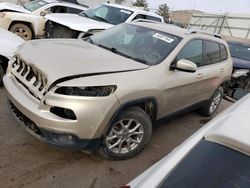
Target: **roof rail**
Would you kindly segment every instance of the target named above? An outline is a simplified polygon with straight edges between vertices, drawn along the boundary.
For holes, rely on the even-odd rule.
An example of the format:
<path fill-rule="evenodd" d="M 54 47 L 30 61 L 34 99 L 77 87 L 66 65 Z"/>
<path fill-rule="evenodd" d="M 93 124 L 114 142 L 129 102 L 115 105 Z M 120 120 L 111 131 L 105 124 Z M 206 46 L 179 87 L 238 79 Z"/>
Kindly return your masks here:
<path fill-rule="evenodd" d="M 186 34 L 194 34 L 198 33 L 208 35 L 213 36 L 217 38 L 222 39 L 221 35 L 215 33 L 209 32 L 202 30 L 197 30 L 191 29 L 187 31 Z"/>
<path fill-rule="evenodd" d="M 162 22 L 152 21 L 154 20 L 142 19 L 138 19 L 131 21 L 134 22 L 141 22 L 154 23 L 160 23 Z"/>

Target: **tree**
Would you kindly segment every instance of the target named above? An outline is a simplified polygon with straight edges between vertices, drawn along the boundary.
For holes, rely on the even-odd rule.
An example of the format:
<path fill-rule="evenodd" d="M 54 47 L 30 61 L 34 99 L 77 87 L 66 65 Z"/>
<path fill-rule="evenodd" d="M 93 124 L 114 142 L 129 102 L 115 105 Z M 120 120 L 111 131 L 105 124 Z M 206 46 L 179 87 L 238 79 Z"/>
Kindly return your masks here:
<path fill-rule="evenodd" d="M 148 7 L 148 2 L 147 4 L 146 0 L 134 0 L 136 1 L 132 1 L 133 6 L 142 7 L 144 7 L 145 11 Z"/>
<path fill-rule="evenodd" d="M 166 4 L 161 4 L 156 12 L 156 14 L 157 14 L 163 17 L 165 22 L 169 22 L 170 15 L 169 14 L 169 8 L 167 4 L 165 3 Z"/>

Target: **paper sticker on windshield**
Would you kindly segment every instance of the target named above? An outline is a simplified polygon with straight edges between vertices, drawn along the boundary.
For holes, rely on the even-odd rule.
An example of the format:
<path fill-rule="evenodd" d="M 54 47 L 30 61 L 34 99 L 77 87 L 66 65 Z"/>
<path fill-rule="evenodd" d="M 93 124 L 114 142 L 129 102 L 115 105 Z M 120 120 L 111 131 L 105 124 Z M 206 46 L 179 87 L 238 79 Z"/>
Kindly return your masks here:
<path fill-rule="evenodd" d="M 175 40 L 171 38 L 166 36 L 159 33 L 157 33 L 152 36 L 158 39 L 162 40 L 168 43 L 171 43 Z"/>
<path fill-rule="evenodd" d="M 38 2 L 38 4 L 43 5 L 47 4 L 43 2 Z"/>
<path fill-rule="evenodd" d="M 250 51 L 250 48 L 248 48 L 248 51 Z"/>
<path fill-rule="evenodd" d="M 127 14 L 129 14 L 130 16 L 131 12 L 129 11 L 121 9 L 120 12 Z"/>

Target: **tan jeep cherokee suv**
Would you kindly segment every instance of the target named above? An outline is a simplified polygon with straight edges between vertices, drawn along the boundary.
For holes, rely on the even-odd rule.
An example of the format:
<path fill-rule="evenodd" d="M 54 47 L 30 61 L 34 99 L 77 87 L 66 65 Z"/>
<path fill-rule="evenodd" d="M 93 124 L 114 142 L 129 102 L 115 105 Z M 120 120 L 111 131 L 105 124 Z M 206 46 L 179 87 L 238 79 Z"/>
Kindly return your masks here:
<path fill-rule="evenodd" d="M 192 109 L 199 109 L 201 113 L 207 116 L 213 115 L 221 101 L 223 93 L 222 84 L 229 80 L 232 69 L 232 64 L 227 43 L 216 36 L 193 32 L 166 24 L 137 21 L 137 22 L 121 24 L 84 40 L 68 39 L 29 41 L 21 47 L 15 58 L 11 60 L 4 82 L 6 88 L 8 92 L 10 106 L 13 113 L 22 123 L 27 131 L 38 138 L 46 142 L 57 146 L 82 150 L 100 150 L 104 156 L 114 159 L 127 159 L 137 154 L 149 142 L 152 131 L 152 126 L 158 120 Z"/>

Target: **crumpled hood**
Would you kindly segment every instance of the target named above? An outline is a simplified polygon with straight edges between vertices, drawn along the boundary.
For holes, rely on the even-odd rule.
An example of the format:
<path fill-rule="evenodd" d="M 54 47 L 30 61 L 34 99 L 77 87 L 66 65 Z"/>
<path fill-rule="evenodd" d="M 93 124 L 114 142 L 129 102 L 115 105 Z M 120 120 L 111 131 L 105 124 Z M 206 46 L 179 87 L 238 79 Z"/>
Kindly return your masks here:
<path fill-rule="evenodd" d="M 58 80 L 66 77 L 70 77 L 78 75 L 77 77 L 92 74 L 97 74 L 112 73 L 117 72 L 138 70 L 148 68 L 149 66 L 132 60 L 113 53 L 109 51 L 88 43 L 80 39 L 63 39 L 51 40 L 43 40 L 29 41 L 24 44 L 20 50 L 19 53 L 20 56 L 26 63 L 31 64 L 39 70 L 46 76 L 49 86 L 54 82 Z"/>
<path fill-rule="evenodd" d="M 5 11 L 9 11 L 7 10 L 12 11 L 24 13 L 32 13 L 23 7 L 12 3 L 5 2 L 1 2 L 0 5 L 0 11 L 4 10 Z"/>
<path fill-rule="evenodd" d="M 17 51 L 19 46 L 24 43 L 24 40 L 16 35 L 4 29 L 0 28 L 0 55 L 5 57 L 9 59 L 13 57 Z"/>
<path fill-rule="evenodd" d="M 45 18 L 52 21 L 68 27 L 73 30 L 86 32 L 90 30 L 91 29 L 99 29 L 104 30 L 109 28 L 113 26 L 114 25 L 110 24 L 92 19 L 77 15 L 78 14 L 50 14 L 45 17 Z"/>
<path fill-rule="evenodd" d="M 233 63 L 233 67 L 236 68 L 246 69 L 250 69 L 250 61 L 246 60 L 233 57 L 232 56 Z"/>

